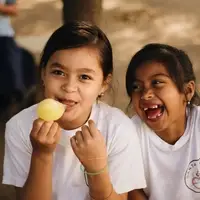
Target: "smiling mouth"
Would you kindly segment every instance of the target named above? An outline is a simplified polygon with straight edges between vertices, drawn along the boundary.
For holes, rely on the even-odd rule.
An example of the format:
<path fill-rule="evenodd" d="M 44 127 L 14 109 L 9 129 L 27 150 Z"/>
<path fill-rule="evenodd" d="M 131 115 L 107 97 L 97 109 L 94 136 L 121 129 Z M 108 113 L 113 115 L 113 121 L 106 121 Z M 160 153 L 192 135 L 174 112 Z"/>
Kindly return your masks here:
<path fill-rule="evenodd" d="M 146 115 L 149 120 L 155 120 L 159 118 L 163 115 L 165 108 L 165 106 L 163 105 L 154 105 L 152 106 L 143 108 L 144 111 Z"/>
<path fill-rule="evenodd" d="M 72 100 L 62 99 L 58 99 L 60 98 L 56 99 L 61 103 L 65 105 L 66 105 L 66 109 L 69 108 L 70 108 L 78 104 L 78 102 Z"/>

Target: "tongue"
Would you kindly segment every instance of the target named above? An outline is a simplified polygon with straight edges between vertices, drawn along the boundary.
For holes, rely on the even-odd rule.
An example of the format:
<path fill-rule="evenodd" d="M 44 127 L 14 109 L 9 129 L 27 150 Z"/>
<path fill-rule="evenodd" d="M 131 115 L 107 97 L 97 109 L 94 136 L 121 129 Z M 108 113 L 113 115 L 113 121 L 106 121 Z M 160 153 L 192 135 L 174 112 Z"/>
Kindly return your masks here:
<path fill-rule="evenodd" d="M 148 119 L 155 119 L 160 116 L 161 112 L 161 108 L 157 108 L 153 109 L 148 109 L 146 112 Z"/>

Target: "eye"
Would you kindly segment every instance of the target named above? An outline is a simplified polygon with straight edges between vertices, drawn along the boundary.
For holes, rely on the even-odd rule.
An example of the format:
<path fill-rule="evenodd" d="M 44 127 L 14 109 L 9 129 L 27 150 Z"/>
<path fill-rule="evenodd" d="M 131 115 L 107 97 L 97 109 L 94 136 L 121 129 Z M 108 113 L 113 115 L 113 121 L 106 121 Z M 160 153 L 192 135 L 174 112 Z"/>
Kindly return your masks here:
<path fill-rule="evenodd" d="M 84 74 L 80 76 L 80 80 L 90 80 L 91 78 L 91 77 L 85 74 Z"/>
<path fill-rule="evenodd" d="M 53 73 L 52 74 L 59 76 L 65 76 L 65 73 L 60 70 L 55 70 L 51 72 Z"/>
<path fill-rule="evenodd" d="M 164 81 L 157 80 L 153 80 L 152 83 L 153 86 L 160 86 L 163 82 Z"/>
<path fill-rule="evenodd" d="M 140 92 L 142 90 L 142 86 L 141 85 L 137 83 L 133 83 L 133 87 L 132 88 L 133 92 Z"/>

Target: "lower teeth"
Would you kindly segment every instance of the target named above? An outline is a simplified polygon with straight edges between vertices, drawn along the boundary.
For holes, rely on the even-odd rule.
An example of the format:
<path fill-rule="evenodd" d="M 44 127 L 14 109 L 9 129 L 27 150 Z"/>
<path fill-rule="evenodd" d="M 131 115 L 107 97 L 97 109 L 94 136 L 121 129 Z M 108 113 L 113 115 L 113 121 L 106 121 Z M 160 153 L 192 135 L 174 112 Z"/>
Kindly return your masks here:
<path fill-rule="evenodd" d="M 158 115 L 154 117 L 149 117 L 148 115 L 148 119 L 155 119 L 161 116 L 162 114 L 163 113 L 159 113 Z"/>

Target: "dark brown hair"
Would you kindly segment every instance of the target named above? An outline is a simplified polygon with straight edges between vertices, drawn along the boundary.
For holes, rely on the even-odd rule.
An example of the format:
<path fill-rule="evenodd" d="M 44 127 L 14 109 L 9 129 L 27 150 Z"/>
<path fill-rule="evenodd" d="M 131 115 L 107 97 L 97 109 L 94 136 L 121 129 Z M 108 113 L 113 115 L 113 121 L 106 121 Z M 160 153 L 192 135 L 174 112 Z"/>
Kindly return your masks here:
<path fill-rule="evenodd" d="M 108 75 L 113 73 L 113 58 L 111 45 L 108 39 L 102 30 L 95 25 L 92 24 L 87 22 L 81 21 L 72 21 L 62 26 L 55 31 L 51 36 L 47 42 L 45 47 L 43 51 L 40 63 L 40 69 L 45 68 L 47 64 L 48 61 L 52 55 L 54 53 L 59 50 L 61 50 L 86 46 L 91 46 L 97 49 L 99 52 L 100 63 L 103 71 L 104 79 L 106 79 Z"/>
<path fill-rule="evenodd" d="M 169 45 L 163 44 L 153 43 L 145 46 L 133 56 L 129 64 L 126 75 L 126 89 L 129 96 L 131 98 L 132 93 L 133 89 L 133 84 L 135 80 L 135 75 L 137 68 L 144 64 L 148 62 L 159 62 L 163 64 L 166 68 L 170 76 L 176 85 L 178 89 L 181 93 L 184 93 L 184 85 L 190 81 L 194 81 L 196 84 L 196 79 L 191 61 L 186 53 L 182 50 L 176 48 Z M 200 105 L 200 97 L 198 91 L 196 90 L 192 99 L 191 100 L 191 105 Z"/>

